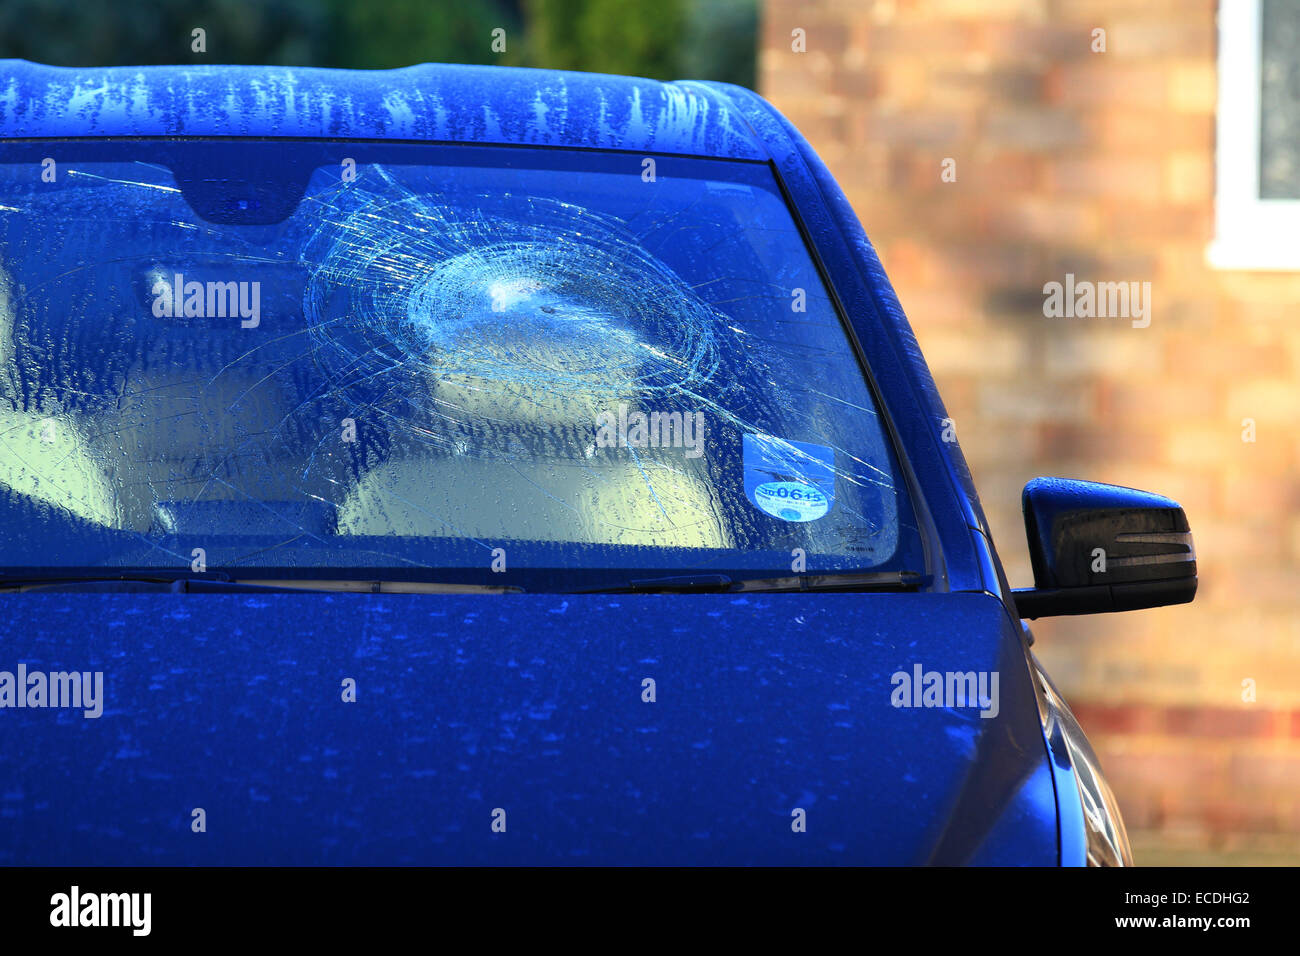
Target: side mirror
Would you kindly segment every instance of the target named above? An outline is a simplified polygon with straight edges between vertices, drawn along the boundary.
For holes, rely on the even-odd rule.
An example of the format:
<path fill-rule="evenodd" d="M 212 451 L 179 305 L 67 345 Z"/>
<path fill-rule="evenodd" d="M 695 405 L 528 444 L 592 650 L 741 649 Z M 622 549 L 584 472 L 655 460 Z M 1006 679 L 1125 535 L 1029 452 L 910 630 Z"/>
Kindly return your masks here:
<path fill-rule="evenodd" d="M 1168 498 L 1124 487 L 1060 478 L 1035 478 L 1025 486 L 1022 501 L 1036 587 L 1012 591 L 1020 618 L 1122 611 L 1192 602 L 1197 588 L 1197 571 L 1192 536 L 1182 507 Z"/>

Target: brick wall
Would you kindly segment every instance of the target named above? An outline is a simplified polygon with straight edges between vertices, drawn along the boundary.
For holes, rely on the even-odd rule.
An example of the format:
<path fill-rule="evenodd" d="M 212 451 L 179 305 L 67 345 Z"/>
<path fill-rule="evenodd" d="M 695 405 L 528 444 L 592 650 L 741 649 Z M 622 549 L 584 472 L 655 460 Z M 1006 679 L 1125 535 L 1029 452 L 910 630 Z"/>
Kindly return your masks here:
<path fill-rule="evenodd" d="M 1300 859 L 1300 450 L 1294 425 L 1300 413 L 1300 273 L 1221 271 L 1206 266 L 1205 249 L 1213 233 L 1216 49 L 1213 0 L 812 0 L 766 0 L 761 45 L 760 90 L 805 133 L 844 187 L 889 272 L 956 424 L 1013 586 L 1032 584 L 1018 499 L 1024 482 L 1042 474 L 1088 478 L 1166 493 L 1183 503 L 1195 534 L 1201 578 L 1197 603 L 1186 607 L 1037 622 L 1037 650 L 1089 732 L 1126 813 L 1139 861 Z M 1139 330 L 1123 319 L 1050 319 L 1043 316 L 1043 285 L 1070 273 L 1083 280 L 1151 282 L 1151 324 Z M 1243 418 L 1256 420 L 1256 442 L 1243 442 Z M 1092 51 L 1095 28 L 1106 30 L 1106 52 Z M 955 160 L 956 182 L 941 179 L 944 159 Z M 795 29 L 804 30 L 806 52 L 791 50 Z M 1242 700 L 1246 679 L 1255 681 L 1256 701 Z"/>

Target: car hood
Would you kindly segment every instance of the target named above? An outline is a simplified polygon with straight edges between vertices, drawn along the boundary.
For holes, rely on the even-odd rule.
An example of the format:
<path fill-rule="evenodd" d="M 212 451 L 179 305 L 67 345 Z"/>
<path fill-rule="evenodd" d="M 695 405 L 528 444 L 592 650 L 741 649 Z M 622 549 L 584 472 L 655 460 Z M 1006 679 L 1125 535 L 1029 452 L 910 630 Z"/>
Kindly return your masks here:
<path fill-rule="evenodd" d="M 6 595 L 0 670 L 103 672 L 103 715 L 87 719 L 79 709 L 0 708 L 0 864 L 568 864 L 1057 863 L 1056 804 L 1022 638 L 1000 602 L 985 594 L 382 595 L 41 593 Z M 922 671 L 998 672 L 998 714 L 982 719 L 978 706 L 892 706 L 895 673 L 913 674 Z"/>

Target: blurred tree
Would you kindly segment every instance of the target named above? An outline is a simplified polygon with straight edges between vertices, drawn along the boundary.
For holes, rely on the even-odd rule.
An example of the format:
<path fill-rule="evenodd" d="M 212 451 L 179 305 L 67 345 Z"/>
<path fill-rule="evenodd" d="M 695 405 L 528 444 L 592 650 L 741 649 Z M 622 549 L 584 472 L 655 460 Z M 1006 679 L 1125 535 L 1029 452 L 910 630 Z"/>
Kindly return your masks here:
<path fill-rule="evenodd" d="M 325 57 L 330 26 L 329 11 L 313 0 L 266 0 L 258 5 L 234 0 L 158 0 L 151 4 L 88 4 L 74 0 L 5 0 L 0 6 L 0 56 L 23 58 L 56 65 L 136 65 L 190 63 L 222 63 L 315 65 Z M 198 27 L 205 31 L 206 53 L 192 51 L 192 31 Z"/>
<path fill-rule="evenodd" d="M 82 0 L 1 0 L 0 5 L 0 57 L 17 57 L 58 65 L 108 65 L 218 63 L 385 68 L 428 62 L 475 62 L 621 73 L 669 79 L 687 76 L 753 85 L 759 0 L 521 0 L 470 0 L 173 0 L 87 4 Z M 206 30 L 206 52 L 192 51 L 191 30 Z M 505 29 L 505 52 L 492 50 L 493 29 Z"/>
<path fill-rule="evenodd" d="M 527 33 L 526 63 L 548 68 L 640 75 L 660 79 L 692 78 L 721 80 L 751 87 L 755 84 L 759 0 L 525 0 L 524 9 Z"/>
<path fill-rule="evenodd" d="M 517 5 L 486 0 L 378 0 L 328 0 L 335 20 L 329 61 L 332 66 L 356 68 L 390 68 L 429 62 L 516 64 L 522 60 L 524 41 Z M 505 52 L 493 51 L 493 30 L 504 29 Z"/>
<path fill-rule="evenodd" d="M 674 79 L 680 75 L 687 16 L 687 0 L 621 0 L 617 2 L 583 2 L 579 0 L 527 0 L 525 7 L 529 30 L 529 63 L 554 68 L 640 75 L 661 79 Z"/>
<path fill-rule="evenodd" d="M 759 23 L 759 0 L 694 0 L 690 7 L 689 23 L 683 45 L 681 76 L 688 78 L 714 80 L 738 84 L 753 89 L 757 81 L 757 54 Z"/>
<path fill-rule="evenodd" d="M 526 60 L 530 66 L 567 70 L 579 70 L 584 68 L 584 53 L 575 28 L 589 0 L 525 0 L 525 11 L 527 50 Z"/>

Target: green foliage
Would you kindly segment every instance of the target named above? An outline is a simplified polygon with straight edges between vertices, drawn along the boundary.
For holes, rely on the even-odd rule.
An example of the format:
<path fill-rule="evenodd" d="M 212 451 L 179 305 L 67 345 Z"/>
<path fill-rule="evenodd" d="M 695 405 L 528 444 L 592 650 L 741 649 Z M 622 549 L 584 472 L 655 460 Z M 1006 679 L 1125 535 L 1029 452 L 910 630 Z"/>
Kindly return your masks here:
<path fill-rule="evenodd" d="M 75 0 L 5 0 L 0 5 L 0 55 L 65 66 L 207 63 L 314 65 L 324 57 L 331 24 L 329 13 L 315 0 L 268 0 L 256 5 L 233 0 L 156 0 L 152 3 L 89 4 Z M 191 47 L 191 31 L 197 27 L 206 30 L 206 53 L 194 53 Z"/>
<path fill-rule="evenodd" d="M 723 81 L 737 84 L 753 89 L 756 85 L 756 60 L 759 26 L 759 0 L 693 0 L 690 11 L 690 20 L 683 48 L 682 77 Z"/>
<path fill-rule="evenodd" d="M 626 0 L 592 3 L 579 0 L 528 0 L 525 6 L 529 28 L 529 63 L 554 68 L 640 75 L 661 79 L 672 79 L 680 77 L 684 36 L 688 20 L 686 0 Z"/>
<path fill-rule="evenodd" d="M 0 56 L 71 66 L 200 63 L 266 64 L 380 69 L 427 62 L 475 62 L 629 74 L 664 79 L 688 77 L 753 84 L 759 0 L 521 0 L 492 0 L 162 0 L 89 4 L 81 0 L 0 0 Z M 206 30 L 206 53 L 191 50 L 191 31 L 198 26 Z M 505 29 L 506 52 L 492 50 L 493 29 Z"/>
<path fill-rule="evenodd" d="M 330 65 L 351 68 L 391 68 L 429 62 L 488 63 L 506 65 L 518 63 L 522 55 L 523 33 L 514 12 L 491 0 L 389 0 L 370 2 L 363 0 L 328 0 L 336 21 L 332 36 Z M 505 29 L 505 52 L 492 51 L 493 29 Z"/>

